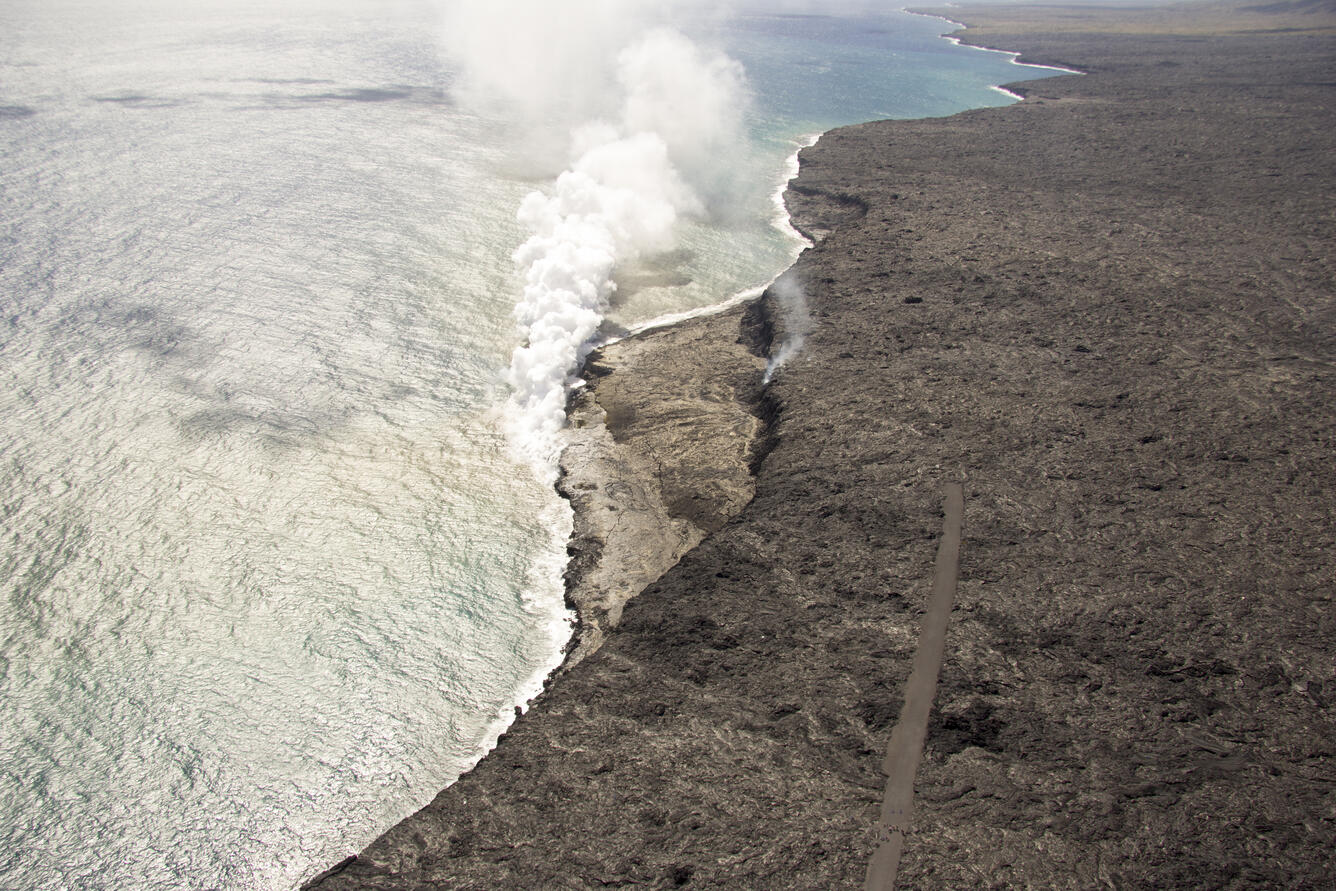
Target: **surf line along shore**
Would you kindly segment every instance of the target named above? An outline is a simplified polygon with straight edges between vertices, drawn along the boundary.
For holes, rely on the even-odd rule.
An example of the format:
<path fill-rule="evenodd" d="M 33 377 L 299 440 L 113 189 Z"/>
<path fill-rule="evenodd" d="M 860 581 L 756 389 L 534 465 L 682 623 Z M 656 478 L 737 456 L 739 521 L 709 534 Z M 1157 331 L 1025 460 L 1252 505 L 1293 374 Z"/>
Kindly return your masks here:
<path fill-rule="evenodd" d="M 766 388 L 754 498 L 631 602 L 601 648 L 562 676 L 477 767 L 318 888 L 586 888 L 618 883 L 703 888 L 858 887 L 876 844 L 882 757 L 908 678 L 937 537 L 944 468 L 966 472 L 970 536 L 916 789 L 916 816 L 897 875 L 903 886 L 1322 887 L 1336 835 L 1332 778 L 1336 547 L 1330 516 L 1336 403 L 1332 274 L 1336 131 L 1329 81 L 1336 40 L 1330 5 L 1306 2 L 1253 9 L 1218 4 L 1138 9 L 954 7 L 947 14 L 972 26 L 964 38 L 1088 73 L 1011 86 L 1025 102 L 936 120 L 883 122 L 833 131 L 806 152 L 787 201 L 800 228 L 826 235 L 796 263 L 814 319 L 803 354 Z M 766 318 L 742 312 L 686 323 L 722 343 L 763 341 Z"/>

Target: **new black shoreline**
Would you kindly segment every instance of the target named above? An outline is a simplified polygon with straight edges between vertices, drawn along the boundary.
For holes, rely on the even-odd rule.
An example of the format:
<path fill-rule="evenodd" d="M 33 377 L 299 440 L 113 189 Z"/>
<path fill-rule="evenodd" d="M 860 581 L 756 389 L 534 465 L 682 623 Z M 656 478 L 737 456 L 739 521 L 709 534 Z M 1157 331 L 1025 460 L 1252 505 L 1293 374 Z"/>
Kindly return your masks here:
<path fill-rule="evenodd" d="M 821 239 L 797 261 L 815 323 L 804 350 L 762 393 L 749 382 L 761 350 L 784 331 L 773 299 L 653 336 L 686 381 L 704 351 L 732 367 L 713 401 L 739 400 L 761 437 L 739 455 L 756 470 L 754 497 L 731 519 L 686 493 L 675 476 L 669 514 L 696 518 L 709 535 L 627 607 L 603 647 L 562 675 L 477 768 L 313 888 L 859 888 L 874 845 L 886 742 L 897 715 L 930 582 L 944 480 L 964 479 L 966 508 L 960 584 L 899 887 L 1328 888 L 1336 831 L 1336 531 L 1333 520 L 1336 471 L 1336 10 L 1306 2 L 1143 9 L 964 7 L 945 12 L 976 27 L 966 39 L 1089 73 L 1008 86 L 1027 101 L 935 120 L 882 122 L 833 131 L 802 155 L 802 172 L 786 197 L 797 226 Z M 639 411 L 612 367 L 603 370 L 611 424 L 629 436 Z"/>

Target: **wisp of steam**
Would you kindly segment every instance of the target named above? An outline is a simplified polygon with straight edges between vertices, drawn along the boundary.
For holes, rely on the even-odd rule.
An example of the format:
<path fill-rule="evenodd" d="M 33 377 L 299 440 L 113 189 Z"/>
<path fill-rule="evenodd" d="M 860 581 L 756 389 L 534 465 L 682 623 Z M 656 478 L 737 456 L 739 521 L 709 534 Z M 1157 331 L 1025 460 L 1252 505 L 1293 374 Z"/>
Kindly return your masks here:
<path fill-rule="evenodd" d="M 779 349 L 769 358 L 762 382 L 768 384 L 777 370 L 800 352 L 812 330 L 812 322 L 805 292 L 795 272 L 789 269 L 770 286 L 769 291 L 776 301 L 782 337 Z"/>

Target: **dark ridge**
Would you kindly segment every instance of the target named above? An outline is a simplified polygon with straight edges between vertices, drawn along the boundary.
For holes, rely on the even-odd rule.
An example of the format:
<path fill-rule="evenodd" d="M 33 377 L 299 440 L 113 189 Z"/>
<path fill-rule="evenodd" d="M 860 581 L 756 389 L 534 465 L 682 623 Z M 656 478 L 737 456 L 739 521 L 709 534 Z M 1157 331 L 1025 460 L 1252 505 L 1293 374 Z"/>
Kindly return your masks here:
<path fill-rule="evenodd" d="M 779 442 L 778 426 L 783 404 L 759 379 L 742 399 L 761 422 L 761 426 L 747 453 L 747 466 L 752 476 L 758 475 L 763 462 Z M 740 324 L 739 343 L 745 345 L 753 355 L 770 360 L 776 333 L 776 309 L 774 296 L 768 288 L 760 297 L 747 305 Z"/>
<path fill-rule="evenodd" d="M 339 875 L 359 860 L 355 855 L 347 857 L 339 863 L 327 870 L 317 875 L 302 885 L 302 889 L 314 888 L 322 884 L 327 880 Z"/>
<path fill-rule="evenodd" d="M 766 305 L 766 294 L 760 299 L 750 302 L 745 308 L 740 324 L 739 343 L 747 347 L 753 356 L 769 359 L 775 333 L 772 310 Z"/>
<path fill-rule="evenodd" d="M 868 205 L 862 198 L 844 192 L 803 185 L 800 179 L 790 183 L 785 198 L 791 214 L 791 223 L 796 230 L 811 242 L 818 242 L 832 231 L 865 215 L 868 211 Z M 809 159 L 806 163 L 814 163 Z"/>

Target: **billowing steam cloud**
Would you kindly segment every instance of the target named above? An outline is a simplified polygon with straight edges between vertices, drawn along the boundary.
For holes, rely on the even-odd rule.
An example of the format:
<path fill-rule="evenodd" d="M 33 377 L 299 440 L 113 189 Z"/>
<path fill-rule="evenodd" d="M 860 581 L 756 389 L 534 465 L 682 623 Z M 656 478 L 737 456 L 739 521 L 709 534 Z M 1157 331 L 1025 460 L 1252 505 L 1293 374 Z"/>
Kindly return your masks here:
<path fill-rule="evenodd" d="M 570 164 L 549 189 L 528 194 L 519 209 L 519 219 L 531 234 L 513 256 L 525 283 L 515 313 L 525 343 L 514 351 L 510 371 L 509 433 L 518 450 L 546 476 L 554 475 L 567 397 L 615 290 L 614 271 L 619 263 L 673 248 L 676 223 L 684 215 L 702 215 L 720 197 L 730 181 L 725 159 L 738 156 L 748 95 L 742 66 L 719 53 L 703 49 L 675 29 L 645 25 L 651 16 L 634 14 L 639 3 L 584 0 L 554 4 L 494 0 L 486 6 L 457 6 L 448 18 L 464 66 L 460 98 L 504 103 L 538 131 L 557 122 L 569 125 Z"/>
<path fill-rule="evenodd" d="M 548 464 L 555 458 L 556 437 L 565 420 L 565 404 L 572 376 L 598 328 L 614 288 L 612 274 L 617 262 L 644 252 L 669 249 L 679 212 L 699 210 L 699 201 L 673 169 L 664 140 L 652 133 L 639 133 L 632 136 L 608 139 L 589 148 L 572 167 L 558 178 L 553 194 L 531 193 L 520 206 L 519 219 L 534 233 L 513 255 L 525 278 L 524 293 L 514 312 L 528 342 L 514 351 L 508 380 L 513 389 L 511 433 L 526 457 Z"/>

